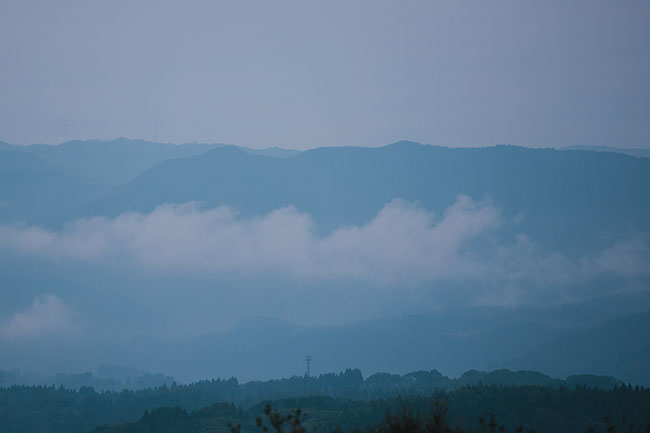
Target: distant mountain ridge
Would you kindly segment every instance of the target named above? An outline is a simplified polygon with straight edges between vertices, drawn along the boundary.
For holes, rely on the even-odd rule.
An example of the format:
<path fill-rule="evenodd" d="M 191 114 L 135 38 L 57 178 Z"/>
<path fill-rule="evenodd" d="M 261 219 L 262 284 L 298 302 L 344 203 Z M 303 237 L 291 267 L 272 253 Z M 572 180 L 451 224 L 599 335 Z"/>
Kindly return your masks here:
<path fill-rule="evenodd" d="M 5 144 L 1 149 L 5 149 L 32 153 L 68 169 L 73 173 L 108 184 L 117 185 L 125 182 L 166 159 L 195 155 L 220 146 L 205 144 L 193 143 L 178 145 L 151 142 L 143 140 L 134 140 L 123 138 L 119 138 L 111 140 L 100 140 L 70 141 L 55 145 L 36 144 L 28 146 L 14 146 Z"/>
<path fill-rule="evenodd" d="M 510 226 L 510 235 L 521 232 L 550 247 L 562 250 L 591 245 L 599 240 L 616 239 L 633 229 L 641 231 L 650 231 L 650 159 L 603 152 L 570 152 L 547 149 L 530 149 L 510 146 L 470 149 L 455 149 L 400 142 L 380 148 L 317 148 L 283 159 L 250 155 L 232 146 L 224 146 L 196 156 L 165 161 L 116 189 L 109 195 L 84 209 L 82 214 L 115 216 L 126 211 L 149 212 L 162 203 L 183 203 L 194 200 L 208 207 L 226 205 L 234 207 L 244 217 L 264 214 L 280 207 L 291 205 L 313 217 L 319 229 L 326 232 L 343 225 L 359 225 L 371 221 L 385 204 L 396 198 L 407 200 L 440 214 L 461 194 L 480 200 L 488 196 L 503 212 L 507 221 L 523 214 L 521 224 Z"/>
<path fill-rule="evenodd" d="M 521 232 L 546 251 L 589 258 L 617 241 L 650 234 L 650 159 L 608 152 L 535 149 L 507 146 L 460 150 L 403 141 L 379 148 L 335 147 L 294 153 L 271 149 L 267 154 L 225 145 L 189 145 L 181 149 L 143 145 L 142 165 L 116 169 L 130 153 L 119 153 L 132 142 L 118 140 L 113 153 L 102 160 L 101 151 L 88 160 L 80 148 L 90 151 L 105 146 L 97 143 L 87 146 L 76 142 L 56 149 L 40 146 L 21 151 L 0 143 L 0 225 L 42 226 L 49 231 L 65 230 L 65 223 L 83 217 L 103 216 L 110 217 L 133 211 L 146 213 L 165 203 L 197 202 L 199 210 L 222 205 L 234 207 L 238 218 L 254 218 L 286 205 L 312 216 L 317 237 L 343 226 L 362 226 L 373 219 L 385 204 L 398 197 L 440 217 L 461 193 L 502 210 L 501 227 L 495 231 L 494 240 L 507 247 Z M 501 368 L 505 361 L 520 362 L 519 367 L 562 376 L 580 373 L 606 374 L 637 383 L 650 381 L 647 317 L 608 323 L 612 318 L 646 310 L 650 302 L 642 294 L 613 313 L 608 309 L 611 299 L 565 313 L 541 314 L 522 309 L 514 320 L 501 310 L 458 312 L 433 318 L 412 316 L 305 330 L 268 322 L 171 342 L 150 338 L 110 345 L 100 339 L 61 344 L 64 350 L 44 342 L 43 352 L 23 350 L 6 339 L 0 342 L 4 366 L 77 362 L 75 371 L 84 371 L 86 363 L 114 362 L 180 377 L 179 364 L 198 377 L 211 377 L 221 371 L 259 377 L 274 377 L 301 369 L 305 353 L 311 353 L 331 370 L 347 365 L 362 366 L 365 370 L 402 372 L 435 366 L 450 375 L 472 368 Z M 126 298 L 143 283 L 185 297 L 185 292 L 173 290 L 192 280 L 161 276 L 156 280 L 138 279 L 101 265 L 36 259 L 6 250 L 0 262 L 0 285 L 4 286 L 2 316 L 8 321 L 41 293 L 57 293 L 68 305 L 86 314 L 90 324 L 100 311 L 110 318 L 121 306 L 120 324 L 146 315 L 149 298 L 130 303 L 116 297 L 115 304 L 104 303 L 118 290 Z M 117 177 L 145 170 L 119 186 L 97 180 L 93 166 L 102 162 Z M 175 309 L 196 313 L 189 304 L 169 300 L 155 325 L 164 324 Z M 584 289 L 598 294 L 599 283 L 614 290 L 616 282 L 603 277 Z M 210 292 L 218 283 L 207 278 L 198 282 L 196 293 Z M 302 284 L 294 281 L 270 281 L 259 293 L 272 293 L 273 284 Z M 225 281 L 234 294 L 251 281 Z M 646 273 L 633 282 L 640 290 L 649 287 Z M 546 351 L 558 351 L 564 356 L 549 361 Z M 329 288 L 327 282 L 315 287 L 325 294 Z M 32 355 L 52 350 L 49 357 Z M 600 322 L 603 327 L 586 331 Z M 416 336 L 412 330 L 425 330 Z"/>
<path fill-rule="evenodd" d="M 225 145 L 220 143 L 208 144 L 195 142 L 180 144 L 161 143 L 120 137 L 112 140 L 74 140 L 55 145 L 35 144 L 27 146 L 18 146 L 0 142 L 0 150 L 22 151 L 37 155 L 63 167 L 70 169 L 73 173 L 108 184 L 116 186 L 129 180 L 161 162 L 168 159 L 187 157 L 199 154 Z M 275 147 L 263 149 L 256 149 L 245 147 L 240 147 L 244 152 L 265 156 L 282 158 L 295 155 L 298 151 Z"/>
<path fill-rule="evenodd" d="M 624 148 L 604 146 L 595 146 L 579 145 L 570 146 L 561 148 L 561 150 L 570 150 L 587 151 L 604 152 L 619 153 L 639 157 L 650 158 L 650 148 Z"/>
<path fill-rule="evenodd" d="M 327 232 L 342 225 L 359 225 L 370 221 L 388 201 L 399 198 L 415 203 L 440 215 L 461 193 L 479 201 L 488 196 L 504 213 L 505 221 L 521 220 L 502 229 L 511 236 L 521 231 L 547 247 L 563 250 L 598 243 L 604 244 L 633 233 L 650 231 L 650 158 L 636 158 L 617 153 L 524 148 L 512 146 L 499 146 L 484 148 L 447 148 L 402 141 L 378 148 L 331 147 L 298 152 L 279 148 L 251 149 L 215 144 L 170 145 L 139 140 L 116 139 L 111 141 L 73 141 L 56 146 L 34 145 L 27 147 L 4 145 L 0 148 L 35 154 L 58 166 L 61 176 L 76 179 L 77 186 L 60 185 L 56 190 L 62 202 L 49 204 L 46 212 L 34 212 L 8 219 L 59 225 L 68 220 L 95 215 L 114 216 L 127 211 L 149 212 L 162 203 L 198 202 L 207 207 L 222 205 L 232 206 L 244 217 L 263 214 L 289 204 L 313 217 L 320 231 Z M 55 182 L 30 168 L 29 175 L 6 182 L 0 200 L 4 207 L 13 207 L 13 201 L 54 188 Z M 0 176 L 9 168 L 0 165 Z"/>
<path fill-rule="evenodd" d="M 170 386 L 175 383 L 174 378 L 157 373 L 155 374 L 132 368 L 100 366 L 95 373 L 89 372 L 73 374 L 60 373 L 45 377 L 32 373 L 17 370 L 7 371 L 0 370 L 0 387 L 8 388 L 14 386 L 61 386 L 67 389 L 80 389 L 84 387 L 89 387 L 99 391 L 113 391 L 120 392 L 124 390 L 135 390 Z"/>

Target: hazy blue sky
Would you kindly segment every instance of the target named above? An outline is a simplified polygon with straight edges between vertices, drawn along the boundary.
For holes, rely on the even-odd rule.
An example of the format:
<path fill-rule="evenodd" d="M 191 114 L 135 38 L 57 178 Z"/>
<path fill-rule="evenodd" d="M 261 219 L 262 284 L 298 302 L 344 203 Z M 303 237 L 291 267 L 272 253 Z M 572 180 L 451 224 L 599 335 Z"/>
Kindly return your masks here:
<path fill-rule="evenodd" d="M 650 1 L 637 1 L 367 1 L 67 1 L 1 1 L 0 8 L 0 140 L 23 144 L 38 142 L 55 143 L 74 138 L 110 138 L 121 136 L 176 142 L 224 142 L 259 147 L 275 145 L 296 148 L 330 145 L 379 145 L 405 138 L 435 144 L 472 146 L 508 143 L 530 146 L 598 145 L 646 146 L 650 145 Z"/>

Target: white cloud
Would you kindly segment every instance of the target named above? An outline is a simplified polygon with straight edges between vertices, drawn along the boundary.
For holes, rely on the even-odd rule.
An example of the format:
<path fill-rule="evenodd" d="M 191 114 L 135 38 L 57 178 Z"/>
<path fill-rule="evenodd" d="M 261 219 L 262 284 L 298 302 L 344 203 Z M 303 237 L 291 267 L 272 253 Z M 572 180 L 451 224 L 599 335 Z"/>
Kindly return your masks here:
<path fill-rule="evenodd" d="M 201 210 L 194 204 L 160 206 L 149 214 L 127 213 L 112 219 L 98 217 L 76 221 L 57 233 L 33 227 L 23 228 L 0 226 L 0 246 L 10 250 L 54 260 L 73 260 L 103 263 L 128 263 L 163 272 L 226 273 L 238 275 L 276 275 L 303 280 L 350 280 L 402 289 L 437 282 L 466 284 L 476 288 L 475 298 L 492 303 L 510 303 L 523 301 L 535 289 L 537 298 L 560 299 L 567 296 L 566 286 L 582 285 L 601 276 L 634 278 L 650 276 L 650 256 L 645 239 L 641 237 L 616 244 L 609 249 L 580 260 L 571 260 L 561 253 L 545 253 L 530 239 L 522 234 L 509 244 L 499 243 L 493 233 L 502 222 L 499 210 L 488 200 L 478 202 L 460 195 L 440 218 L 420 207 L 398 200 L 387 203 L 374 219 L 364 225 L 340 228 L 325 236 L 318 236 L 311 217 L 291 207 L 277 209 L 263 216 L 249 219 L 239 218 L 233 209 L 225 207 Z"/>
<path fill-rule="evenodd" d="M 66 307 L 61 299 L 53 295 L 45 294 L 34 299 L 32 305 L 28 308 L 22 311 L 14 313 L 12 316 L 0 324 L 0 336 L 7 340 L 17 340 L 29 338 L 35 338 L 43 336 L 62 335 L 68 335 L 76 333 L 76 329 L 73 325 L 73 318 L 74 314 Z"/>
<path fill-rule="evenodd" d="M 96 217 L 73 222 L 60 232 L 53 232 L 34 227 L 20 228 L 0 225 L 0 244 L 26 254 L 47 257 L 56 260 L 76 260 L 98 262 L 127 260 L 157 269 L 246 273 L 273 273 L 301 278 L 352 278 L 388 284 L 425 281 L 432 278 L 452 277 L 465 271 L 460 250 L 465 242 L 498 225 L 499 211 L 488 202 L 477 203 L 462 195 L 446 212 L 442 220 L 436 222 L 432 213 L 399 200 L 388 203 L 373 220 L 362 226 L 343 227 L 324 237 L 317 236 L 311 217 L 291 207 L 277 209 L 262 217 L 240 220 L 233 209 L 222 207 L 202 211 L 194 204 L 160 206 L 149 214 L 127 213 L 112 219 Z"/>

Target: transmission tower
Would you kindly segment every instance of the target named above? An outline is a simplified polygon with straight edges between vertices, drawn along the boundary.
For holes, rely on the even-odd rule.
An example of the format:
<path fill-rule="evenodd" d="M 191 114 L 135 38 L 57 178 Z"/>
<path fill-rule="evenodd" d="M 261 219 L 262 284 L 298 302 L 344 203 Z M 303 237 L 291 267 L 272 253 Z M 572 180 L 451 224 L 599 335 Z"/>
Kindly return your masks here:
<path fill-rule="evenodd" d="M 311 355 L 307 355 L 305 358 L 306 364 L 306 371 L 305 375 L 306 377 L 310 377 L 310 369 L 312 358 L 312 356 Z"/>

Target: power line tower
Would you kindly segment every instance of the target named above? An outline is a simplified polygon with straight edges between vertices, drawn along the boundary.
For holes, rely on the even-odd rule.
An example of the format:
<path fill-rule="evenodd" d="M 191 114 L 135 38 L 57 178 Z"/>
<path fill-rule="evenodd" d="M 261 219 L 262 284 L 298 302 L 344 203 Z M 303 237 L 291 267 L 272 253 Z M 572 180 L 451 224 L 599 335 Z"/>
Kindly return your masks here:
<path fill-rule="evenodd" d="M 305 375 L 306 377 L 310 377 L 310 369 L 312 358 L 312 356 L 311 355 L 307 355 L 305 358 L 306 364 L 306 371 Z"/>

